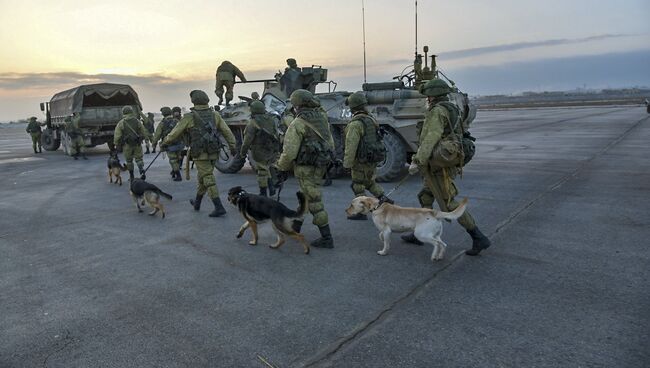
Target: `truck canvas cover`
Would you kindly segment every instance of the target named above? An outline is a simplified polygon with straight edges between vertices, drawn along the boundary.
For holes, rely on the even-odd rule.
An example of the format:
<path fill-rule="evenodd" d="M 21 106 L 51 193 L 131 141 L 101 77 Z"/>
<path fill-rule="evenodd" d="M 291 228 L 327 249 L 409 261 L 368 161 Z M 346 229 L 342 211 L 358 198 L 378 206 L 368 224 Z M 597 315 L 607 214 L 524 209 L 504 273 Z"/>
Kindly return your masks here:
<path fill-rule="evenodd" d="M 141 109 L 142 107 L 137 94 L 129 85 L 106 83 L 83 85 L 55 94 L 50 101 L 50 112 L 53 117 L 60 116 L 68 116 L 75 112 L 81 112 L 84 107 L 96 107 L 123 106 L 127 105 L 136 106 Z"/>

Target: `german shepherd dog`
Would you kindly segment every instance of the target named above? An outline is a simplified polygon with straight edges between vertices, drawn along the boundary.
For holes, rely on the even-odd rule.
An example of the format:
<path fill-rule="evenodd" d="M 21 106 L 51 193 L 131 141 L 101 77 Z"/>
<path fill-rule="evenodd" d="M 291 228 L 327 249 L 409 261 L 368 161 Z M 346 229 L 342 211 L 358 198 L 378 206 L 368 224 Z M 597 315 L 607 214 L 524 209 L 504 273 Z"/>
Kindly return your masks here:
<path fill-rule="evenodd" d="M 279 202 L 267 197 L 251 194 L 247 192 L 239 186 L 230 189 L 228 193 L 228 201 L 237 208 L 246 221 L 240 228 L 236 237 L 241 238 L 246 230 L 250 227 L 253 235 L 250 245 L 256 245 L 258 241 L 258 224 L 266 222 L 270 220 L 273 228 L 277 235 L 277 241 L 269 247 L 276 249 L 285 243 L 286 236 L 293 238 L 302 244 L 305 254 L 310 254 L 310 248 L 304 237 L 300 232 L 300 227 L 302 223 L 304 215 L 307 209 L 307 200 L 304 194 L 300 192 L 296 193 L 299 203 L 298 209 L 295 212 Z"/>
<path fill-rule="evenodd" d="M 115 176 L 115 184 L 122 185 L 122 181 L 121 172 L 127 170 L 126 164 L 121 164 L 118 155 L 117 151 L 111 151 L 107 162 L 109 181 L 111 183 L 113 183 L 113 176 Z"/>
<path fill-rule="evenodd" d="M 172 201 L 172 195 L 164 192 L 156 186 L 136 177 L 130 184 L 130 193 L 134 201 L 139 212 L 143 212 L 141 206 L 144 206 L 145 203 L 154 210 L 148 214 L 151 216 L 155 215 L 159 210 L 162 214 L 162 218 L 165 218 L 165 212 L 163 204 L 160 201 L 160 197 L 162 196 Z"/>

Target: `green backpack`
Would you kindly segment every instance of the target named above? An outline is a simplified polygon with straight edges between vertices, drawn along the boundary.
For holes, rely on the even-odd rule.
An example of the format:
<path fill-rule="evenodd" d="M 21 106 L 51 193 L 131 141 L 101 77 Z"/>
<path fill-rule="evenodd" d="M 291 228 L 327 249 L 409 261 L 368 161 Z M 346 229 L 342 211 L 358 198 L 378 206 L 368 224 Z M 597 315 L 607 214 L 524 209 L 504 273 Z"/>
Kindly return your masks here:
<path fill-rule="evenodd" d="M 368 115 L 364 114 L 358 114 L 354 119 L 362 122 L 364 133 L 357 149 L 357 160 L 361 163 L 369 163 L 376 164 L 385 160 L 386 156 L 386 149 L 383 143 L 383 138 L 380 132 L 380 128 L 374 119 Z"/>

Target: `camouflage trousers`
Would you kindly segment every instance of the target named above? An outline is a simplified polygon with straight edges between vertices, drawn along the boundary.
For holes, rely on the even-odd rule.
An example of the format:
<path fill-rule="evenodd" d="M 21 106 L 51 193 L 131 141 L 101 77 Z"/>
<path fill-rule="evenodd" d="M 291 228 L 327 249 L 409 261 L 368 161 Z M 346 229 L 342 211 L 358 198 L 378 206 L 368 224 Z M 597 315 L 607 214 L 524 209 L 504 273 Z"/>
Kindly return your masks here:
<path fill-rule="evenodd" d="M 180 152 L 175 152 L 167 151 L 166 153 L 171 167 L 173 171 L 177 171 L 180 170 L 180 165 L 179 158 L 180 160 L 179 153 Z"/>
<path fill-rule="evenodd" d="M 123 148 L 123 152 L 128 170 L 133 172 L 134 168 L 133 161 L 134 159 L 140 171 L 143 171 L 144 169 L 142 146 L 140 144 L 134 145 L 124 144 Z"/>
<path fill-rule="evenodd" d="M 384 191 L 382 187 L 376 183 L 376 164 L 368 164 L 356 163 L 351 169 L 352 182 L 351 186 L 355 196 L 362 196 L 366 194 L 366 190 L 373 194 L 376 197 L 383 195 Z"/>
<path fill-rule="evenodd" d="M 441 210 L 447 212 L 452 211 L 457 208 L 460 204 L 454 199 L 458 192 L 457 188 L 453 180 L 457 173 L 456 168 L 448 168 L 444 169 L 438 168 L 430 168 L 428 165 L 423 168 L 422 174 L 424 181 L 424 186 L 418 195 L 418 199 L 422 207 L 427 208 L 432 208 L 433 202 L 436 202 Z M 456 221 L 467 230 L 473 230 L 476 226 L 475 221 L 467 209 L 462 216 Z"/>
<path fill-rule="evenodd" d="M 219 192 L 216 184 L 216 180 L 214 174 L 214 166 L 217 160 L 196 160 L 195 158 L 194 163 L 197 169 L 198 180 L 197 181 L 197 195 L 203 195 L 207 192 L 208 196 L 212 199 L 219 198 Z"/>
<path fill-rule="evenodd" d="M 41 132 L 32 132 L 30 134 L 32 141 L 33 150 L 36 151 L 37 151 L 37 146 L 40 151 L 41 147 Z"/>
<path fill-rule="evenodd" d="M 70 143 L 69 152 L 71 156 L 77 156 L 80 154 L 84 154 L 85 150 L 85 143 L 83 137 L 84 136 L 78 135 L 74 137 L 70 137 Z"/>
<path fill-rule="evenodd" d="M 329 221 L 327 211 L 326 213 L 322 199 L 321 187 L 326 168 L 322 168 L 311 166 L 296 165 L 294 168 L 294 174 L 298 181 L 301 192 L 305 194 L 308 202 L 308 208 L 313 217 L 312 223 L 317 226 L 320 227 L 328 225 Z"/>
<path fill-rule="evenodd" d="M 234 81 L 230 80 L 217 80 L 216 83 L 215 92 L 219 99 L 222 100 L 223 98 L 224 90 L 224 86 L 226 89 L 225 96 L 225 100 L 228 104 L 233 98 L 233 95 Z"/>
<path fill-rule="evenodd" d="M 271 179 L 270 168 L 270 162 L 265 160 L 266 161 L 259 161 L 255 160 L 255 168 L 257 176 L 257 181 L 260 188 L 268 188 L 269 179 Z"/>

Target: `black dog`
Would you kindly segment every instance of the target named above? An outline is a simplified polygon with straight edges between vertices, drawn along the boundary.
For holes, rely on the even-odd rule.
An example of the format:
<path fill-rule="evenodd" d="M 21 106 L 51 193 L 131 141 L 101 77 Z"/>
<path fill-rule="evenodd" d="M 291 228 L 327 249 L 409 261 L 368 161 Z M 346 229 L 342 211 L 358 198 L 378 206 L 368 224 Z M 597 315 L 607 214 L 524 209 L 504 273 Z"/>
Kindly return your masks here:
<path fill-rule="evenodd" d="M 113 176 L 115 176 L 115 184 L 122 185 L 122 181 L 121 172 L 127 170 L 126 164 L 121 164 L 118 156 L 117 151 L 111 151 L 107 162 L 109 181 L 111 183 L 113 183 Z"/>
<path fill-rule="evenodd" d="M 302 244 L 304 249 L 304 254 L 309 254 L 310 248 L 300 230 L 307 207 L 307 200 L 304 194 L 300 192 L 296 193 L 300 205 L 296 211 L 290 209 L 281 203 L 267 197 L 250 194 L 238 186 L 230 189 L 228 193 L 228 201 L 236 207 L 242 215 L 246 221 L 241 227 L 236 237 L 241 239 L 246 229 L 250 227 L 254 237 L 249 242 L 250 245 L 256 245 L 258 241 L 257 225 L 270 220 L 273 228 L 277 235 L 277 241 L 269 247 L 276 249 L 280 247 L 285 241 L 287 236 L 294 238 Z"/>
<path fill-rule="evenodd" d="M 164 207 L 160 201 L 160 195 L 172 201 L 172 196 L 169 194 L 164 192 L 156 186 L 141 179 L 135 178 L 130 184 L 130 193 L 134 201 L 135 201 L 138 212 L 142 212 L 141 205 L 144 205 L 146 200 L 147 205 L 154 209 L 149 215 L 153 216 L 160 210 L 162 214 L 162 218 L 165 218 L 165 214 Z"/>

